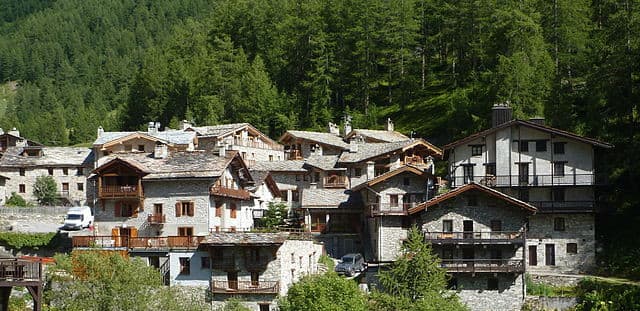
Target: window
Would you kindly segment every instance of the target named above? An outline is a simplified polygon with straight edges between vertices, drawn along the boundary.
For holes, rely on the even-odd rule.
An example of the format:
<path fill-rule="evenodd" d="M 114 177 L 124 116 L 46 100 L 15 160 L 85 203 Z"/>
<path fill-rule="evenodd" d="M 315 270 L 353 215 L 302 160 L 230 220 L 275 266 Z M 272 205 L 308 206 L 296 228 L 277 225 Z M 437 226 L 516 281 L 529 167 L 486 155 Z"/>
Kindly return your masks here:
<path fill-rule="evenodd" d="M 552 191 L 553 201 L 558 202 L 564 202 L 565 200 L 565 189 L 563 188 L 554 188 Z"/>
<path fill-rule="evenodd" d="M 20 168 L 19 171 L 19 175 L 21 176 L 25 176 L 25 170 L 24 168 Z"/>
<path fill-rule="evenodd" d="M 19 184 L 19 193 L 26 193 L 26 188 L 25 184 Z"/>
<path fill-rule="evenodd" d="M 565 176 L 564 165 L 565 167 L 565 162 L 554 162 L 554 170 L 553 175 L 556 176 Z"/>
<path fill-rule="evenodd" d="M 48 170 L 48 175 L 53 176 L 54 174 L 54 170 L 55 169 L 51 168 L 46 169 Z"/>
<path fill-rule="evenodd" d="M 176 203 L 176 217 L 187 216 L 193 217 L 194 215 L 195 206 L 194 202 L 190 201 L 179 201 L 177 202 Z"/>
<path fill-rule="evenodd" d="M 78 167 L 76 170 L 76 175 L 78 176 L 82 176 L 83 174 L 83 169 L 82 167 Z"/>
<path fill-rule="evenodd" d="M 498 232 L 502 231 L 502 224 L 501 220 L 492 220 L 491 219 L 490 224 L 491 231 Z"/>
<path fill-rule="evenodd" d="M 474 156 L 478 156 L 482 155 L 482 153 L 483 145 L 471 145 L 471 155 Z"/>
<path fill-rule="evenodd" d="M 163 204 L 161 203 L 155 203 L 153 204 L 154 208 L 154 214 L 163 214 Z"/>
<path fill-rule="evenodd" d="M 283 202 L 287 202 L 288 200 L 288 191 L 286 190 L 284 190 L 280 192 L 281 198 L 281 199 Z"/>
<path fill-rule="evenodd" d="M 566 248 L 567 255 L 568 254 L 577 254 L 577 243 L 567 243 Z"/>
<path fill-rule="evenodd" d="M 525 184 L 529 182 L 529 163 L 518 163 L 519 171 L 519 176 L 518 181 L 521 183 L 525 183 Z"/>
<path fill-rule="evenodd" d="M 530 141 L 522 140 L 519 142 L 520 152 L 528 152 L 529 150 L 528 146 Z"/>
<path fill-rule="evenodd" d="M 208 256 L 202 256 L 201 259 L 201 269 L 210 269 L 211 265 L 210 264 L 210 257 Z"/>
<path fill-rule="evenodd" d="M 467 205 L 470 206 L 478 206 L 478 197 L 475 195 L 468 195 L 467 198 Z"/>
<path fill-rule="evenodd" d="M 499 282 L 498 278 L 488 278 L 487 281 L 487 290 L 498 290 L 499 288 Z"/>
<path fill-rule="evenodd" d="M 193 236 L 193 227 L 178 227 L 178 236 Z"/>
<path fill-rule="evenodd" d="M 496 174 L 496 164 L 494 163 L 486 163 L 485 166 L 485 174 L 488 176 L 495 176 Z"/>
<path fill-rule="evenodd" d="M 403 179 L 403 185 L 407 186 L 410 185 L 410 178 L 406 177 L 404 178 Z"/>
<path fill-rule="evenodd" d="M 77 190 L 80 191 L 84 191 L 84 183 L 77 183 Z"/>
<path fill-rule="evenodd" d="M 550 266 L 554 266 L 555 264 L 555 245 L 553 244 L 545 244 L 545 265 Z"/>
<path fill-rule="evenodd" d="M 130 217 L 134 216 L 135 212 L 135 207 L 132 203 L 128 202 L 116 202 L 115 206 L 114 213 L 116 217 Z"/>
<path fill-rule="evenodd" d="M 564 154 L 565 152 L 565 146 L 566 142 L 554 142 L 553 145 L 553 153 L 556 154 Z"/>
<path fill-rule="evenodd" d="M 539 152 L 546 152 L 547 150 L 547 144 L 546 140 L 537 140 L 536 143 L 536 151 Z"/>
<path fill-rule="evenodd" d="M 393 195 L 389 195 L 389 206 L 392 207 L 397 207 L 399 202 L 397 194 L 391 194 Z"/>
<path fill-rule="evenodd" d="M 62 193 L 64 194 L 68 194 L 69 192 L 69 183 L 62 183 Z"/>
<path fill-rule="evenodd" d="M 259 284 L 259 272 L 255 271 L 252 271 L 251 274 L 251 285 L 254 286 L 258 286 Z"/>
<path fill-rule="evenodd" d="M 356 168 L 355 167 L 354 172 L 355 177 L 361 177 L 362 175 L 362 169 L 360 168 Z"/>
<path fill-rule="evenodd" d="M 474 169 L 473 165 L 464 165 L 463 168 L 463 183 L 467 184 L 468 183 L 474 180 Z"/>
<path fill-rule="evenodd" d="M 453 232 L 453 220 L 443 220 L 443 232 Z"/>
<path fill-rule="evenodd" d="M 562 217 L 558 217 L 554 218 L 554 231 L 565 231 L 565 219 Z"/>
<path fill-rule="evenodd" d="M 183 275 L 190 275 L 190 258 L 188 257 L 181 257 L 179 258 L 180 268 L 180 274 Z"/>
<path fill-rule="evenodd" d="M 274 160 L 273 155 L 269 155 L 269 161 L 272 162 Z"/>
<path fill-rule="evenodd" d="M 314 180 L 315 182 L 319 182 L 320 180 L 320 174 L 319 172 L 315 172 L 314 175 Z"/>
<path fill-rule="evenodd" d="M 300 200 L 299 191 L 297 190 L 292 190 L 292 201 L 295 202 L 299 202 Z"/>
<path fill-rule="evenodd" d="M 231 203 L 230 206 L 230 218 L 231 218 L 235 219 L 237 216 L 237 207 L 235 203 Z"/>
<path fill-rule="evenodd" d="M 270 311 L 270 305 L 267 303 L 260 303 L 259 306 L 259 311 Z"/>
<path fill-rule="evenodd" d="M 221 202 L 217 202 L 216 204 L 215 211 L 215 217 L 222 217 L 223 211 L 222 204 Z"/>
<path fill-rule="evenodd" d="M 138 146 L 138 151 L 144 152 L 145 150 L 145 146 L 141 144 L 139 145 Z"/>
<path fill-rule="evenodd" d="M 62 168 L 63 175 L 68 175 L 69 174 L 68 169 L 69 168 Z"/>

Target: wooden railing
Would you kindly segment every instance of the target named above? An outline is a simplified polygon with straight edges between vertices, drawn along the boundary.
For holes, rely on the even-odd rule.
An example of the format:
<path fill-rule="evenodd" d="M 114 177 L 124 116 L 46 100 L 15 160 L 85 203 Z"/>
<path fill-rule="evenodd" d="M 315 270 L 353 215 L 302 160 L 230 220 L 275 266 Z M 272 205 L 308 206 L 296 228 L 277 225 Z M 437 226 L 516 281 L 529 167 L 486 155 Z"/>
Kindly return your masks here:
<path fill-rule="evenodd" d="M 323 187 L 328 188 L 348 188 L 349 186 L 349 180 L 347 176 L 343 176 L 333 175 L 332 176 L 324 177 L 323 182 Z"/>
<path fill-rule="evenodd" d="M 212 293 L 220 293 L 243 294 L 252 294 L 256 293 L 265 294 L 279 294 L 279 281 L 231 281 L 211 280 L 211 287 Z"/>
<path fill-rule="evenodd" d="M 115 236 L 74 236 L 72 239 L 72 246 L 75 248 L 123 248 L 162 249 L 194 249 L 198 247 L 200 243 L 204 240 L 205 236 L 180 236 L 158 237 L 137 237 Z"/>
<path fill-rule="evenodd" d="M 395 204 L 387 203 L 372 203 L 368 205 L 372 216 L 395 215 L 407 215 L 409 209 L 418 205 L 420 203 L 399 203 Z"/>
<path fill-rule="evenodd" d="M 147 222 L 150 224 L 164 224 L 166 221 L 166 215 L 158 213 L 156 214 L 152 214 L 148 215 Z"/>
<path fill-rule="evenodd" d="M 491 244 L 498 243 L 524 243 L 524 233 L 520 231 L 484 231 L 480 232 L 425 232 L 425 240 L 435 244 L 464 243 Z"/>
<path fill-rule="evenodd" d="M 524 263 L 522 259 L 443 259 L 441 262 L 441 267 L 445 268 L 449 272 L 455 273 L 458 272 L 479 272 L 498 273 L 502 272 L 509 273 L 520 273 L 524 272 Z"/>
<path fill-rule="evenodd" d="M 287 151 L 287 159 L 290 160 L 299 160 L 303 159 L 302 155 L 300 150 L 294 149 Z"/>
<path fill-rule="evenodd" d="M 99 189 L 99 198 L 112 198 L 133 197 L 142 197 L 142 192 L 137 185 L 102 185 Z"/>
<path fill-rule="evenodd" d="M 408 164 L 412 165 L 419 166 L 425 165 L 424 160 L 421 156 L 405 156 L 404 159 L 404 164 Z"/>
<path fill-rule="evenodd" d="M 530 201 L 529 203 L 533 205 L 538 208 L 538 213 L 546 213 L 565 212 L 569 213 L 592 212 L 595 210 L 595 201 Z"/>
<path fill-rule="evenodd" d="M 495 187 L 540 186 L 588 186 L 602 184 L 603 182 L 596 179 L 596 175 L 592 173 L 585 174 L 566 174 L 562 176 L 550 175 L 492 175 L 484 175 L 468 177 L 460 176 L 453 177 L 452 182 L 452 186 L 460 186 L 468 183 L 472 181 L 478 183 L 491 187 Z"/>
<path fill-rule="evenodd" d="M 219 185 L 216 184 L 210 188 L 210 194 L 215 196 L 219 196 L 228 197 L 244 200 L 248 200 L 250 197 L 250 193 L 248 190 L 240 189 L 234 189 L 226 187 Z"/>
<path fill-rule="evenodd" d="M 20 281 L 27 282 L 31 281 L 38 282 L 42 281 L 44 277 L 42 266 L 42 262 L 13 258 L 0 258 L 0 281 Z"/>
<path fill-rule="evenodd" d="M 241 140 L 243 139 L 234 138 L 233 144 L 235 145 L 248 147 L 262 149 L 266 149 L 282 151 L 285 148 L 281 145 L 272 145 L 261 141 Z"/>

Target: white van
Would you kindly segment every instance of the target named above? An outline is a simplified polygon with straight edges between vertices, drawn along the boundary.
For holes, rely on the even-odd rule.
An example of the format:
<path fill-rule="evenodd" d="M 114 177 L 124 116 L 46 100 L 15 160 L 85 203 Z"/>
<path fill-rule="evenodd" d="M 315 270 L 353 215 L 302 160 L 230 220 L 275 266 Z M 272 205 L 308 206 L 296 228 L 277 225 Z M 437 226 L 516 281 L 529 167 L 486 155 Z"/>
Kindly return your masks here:
<path fill-rule="evenodd" d="M 93 224 L 94 218 L 91 208 L 87 206 L 70 207 L 64 221 L 63 229 L 70 230 L 79 230 L 83 228 L 87 228 Z"/>

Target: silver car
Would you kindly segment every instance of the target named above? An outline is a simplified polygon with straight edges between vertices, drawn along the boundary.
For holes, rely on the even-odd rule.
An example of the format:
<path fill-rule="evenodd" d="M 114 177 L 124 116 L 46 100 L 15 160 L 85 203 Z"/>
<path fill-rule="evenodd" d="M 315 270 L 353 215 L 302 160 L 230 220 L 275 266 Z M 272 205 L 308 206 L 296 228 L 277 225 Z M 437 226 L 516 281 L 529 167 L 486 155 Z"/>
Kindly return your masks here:
<path fill-rule="evenodd" d="M 344 255 L 341 259 L 340 263 L 335 267 L 335 271 L 339 274 L 344 274 L 348 276 L 352 276 L 355 274 L 366 270 L 366 264 L 362 255 L 358 253 L 352 253 L 350 254 Z"/>

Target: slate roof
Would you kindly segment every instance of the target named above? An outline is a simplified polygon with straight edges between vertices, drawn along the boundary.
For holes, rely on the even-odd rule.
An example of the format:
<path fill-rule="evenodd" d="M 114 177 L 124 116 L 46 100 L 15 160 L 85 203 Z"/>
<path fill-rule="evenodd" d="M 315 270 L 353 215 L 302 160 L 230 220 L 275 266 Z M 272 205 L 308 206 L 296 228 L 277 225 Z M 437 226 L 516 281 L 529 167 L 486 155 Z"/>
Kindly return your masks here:
<path fill-rule="evenodd" d="M 347 136 L 346 134 L 345 141 L 352 137 L 359 135 L 366 138 L 369 138 L 376 141 L 383 142 L 397 142 L 409 140 L 410 138 L 403 134 L 399 132 L 395 131 L 379 130 L 361 129 L 353 129 Z"/>
<path fill-rule="evenodd" d="M 185 151 L 183 152 L 171 152 L 167 158 L 156 159 L 151 155 L 143 153 L 116 153 L 108 156 L 110 159 L 97 169 L 108 166 L 113 161 L 117 159 L 140 169 L 146 174 L 142 180 L 161 179 L 186 178 L 199 178 L 218 177 L 222 175 L 225 169 L 232 160 L 232 157 L 220 157 L 209 152 L 199 151 Z"/>
<path fill-rule="evenodd" d="M 282 135 L 279 141 L 282 142 L 284 138 L 290 136 L 294 138 L 302 139 L 312 141 L 321 144 L 333 146 L 338 147 L 344 149 L 348 148 L 349 144 L 344 141 L 340 136 L 334 134 L 323 132 L 303 131 L 293 130 L 289 130 Z"/>
<path fill-rule="evenodd" d="M 359 162 L 394 151 L 398 150 L 412 142 L 410 141 L 400 141 L 402 142 L 382 143 L 358 143 L 358 149 L 356 152 L 346 151 L 341 154 L 338 161 L 341 163 L 355 163 Z"/>
<path fill-rule="evenodd" d="M 254 186 L 258 187 L 264 183 L 266 178 L 270 175 L 269 171 L 255 170 L 251 170 L 249 171 L 254 182 Z"/>
<path fill-rule="evenodd" d="M 286 160 L 284 161 L 257 161 L 252 167 L 252 169 L 259 170 L 269 171 L 284 172 L 308 172 L 304 167 L 305 161 L 301 160 Z"/>
<path fill-rule="evenodd" d="M 249 123 L 233 123 L 231 124 L 226 124 L 207 126 L 190 126 L 187 130 L 190 128 L 196 132 L 200 136 L 208 136 L 215 137 L 224 135 L 231 132 L 234 132 L 243 128 L 244 127 L 249 125 Z"/>
<path fill-rule="evenodd" d="M 12 147 L 8 147 L 0 160 L 0 167 L 22 167 L 45 166 L 88 166 L 92 165 L 94 155 L 91 149 L 82 147 Z M 42 149 L 42 156 L 27 156 L 22 154 L 26 148 L 31 149 Z"/>
<path fill-rule="evenodd" d="M 317 155 L 313 155 L 305 160 L 305 165 L 314 167 L 324 171 L 334 171 L 338 170 L 342 171 L 347 169 L 345 168 L 337 168 L 336 166 L 339 156 L 335 155 L 329 155 L 325 156 Z"/>
<path fill-rule="evenodd" d="M 336 189 L 319 188 L 315 189 L 303 189 L 301 196 L 301 208 L 338 208 L 347 206 L 350 202 L 349 201 L 350 196 L 345 189 Z"/>
<path fill-rule="evenodd" d="M 289 234 L 285 232 L 271 233 L 238 232 L 230 233 L 223 232 L 217 233 L 214 232 L 209 234 L 200 244 L 204 244 L 222 246 L 251 245 L 251 246 L 260 245 L 274 245 L 283 244 L 288 238 Z"/>
<path fill-rule="evenodd" d="M 166 131 L 159 131 L 156 133 L 151 134 L 147 132 L 143 131 L 129 132 L 105 132 L 99 137 L 94 141 L 93 145 L 103 145 L 111 141 L 125 137 L 129 135 L 136 134 L 147 135 L 164 141 L 172 144 L 187 145 L 193 142 L 196 135 L 196 132 L 172 130 L 168 130 Z"/>
<path fill-rule="evenodd" d="M 370 180 L 361 183 L 357 185 L 352 187 L 352 191 L 357 191 L 367 186 L 372 186 L 404 172 L 409 172 L 416 175 L 421 176 L 430 175 L 430 173 L 421 168 L 415 167 L 411 165 L 403 165 L 403 166 L 380 175 Z"/>

